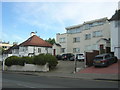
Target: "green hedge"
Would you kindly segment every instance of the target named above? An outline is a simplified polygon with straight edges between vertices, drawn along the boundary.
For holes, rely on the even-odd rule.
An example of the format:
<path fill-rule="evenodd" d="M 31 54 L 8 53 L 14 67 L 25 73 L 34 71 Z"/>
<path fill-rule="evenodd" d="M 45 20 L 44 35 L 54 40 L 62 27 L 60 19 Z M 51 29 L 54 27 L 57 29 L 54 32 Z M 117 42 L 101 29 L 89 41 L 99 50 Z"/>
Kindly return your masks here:
<path fill-rule="evenodd" d="M 34 64 L 37 65 L 45 65 L 46 63 L 46 55 L 42 54 L 35 56 L 34 57 Z"/>
<path fill-rule="evenodd" d="M 23 59 L 25 63 L 28 64 L 34 64 L 34 57 L 22 57 L 22 61 Z"/>
<path fill-rule="evenodd" d="M 14 56 L 8 57 L 5 61 L 5 65 L 9 66 L 14 65 L 19 65 L 24 66 L 25 63 L 28 64 L 42 65 L 46 65 L 44 64 L 48 63 L 50 69 L 54 69 L 58 63 L 58 62 L 55 56 L 53 56 L 49 54 L 41 54 L 36 56 L 30 57 L 20 57 Z"/>
<path fill-rule="evenodd" d="M 14 56 L 10 56 L 12 57 L 8 57 L 5 61 L 5 65 L 9 66 L 14 65 L 19 65 L 24 66 L 24 60 L 20 57 Z"/>
<path fill-rule="evenodd" d="M 49 66 L 50 69 L 54 69 L 58 63 L 58 62 L 56 57 L 49 54 L 47 54 L 46 57 L 46 62 L 48 62 Z"/>

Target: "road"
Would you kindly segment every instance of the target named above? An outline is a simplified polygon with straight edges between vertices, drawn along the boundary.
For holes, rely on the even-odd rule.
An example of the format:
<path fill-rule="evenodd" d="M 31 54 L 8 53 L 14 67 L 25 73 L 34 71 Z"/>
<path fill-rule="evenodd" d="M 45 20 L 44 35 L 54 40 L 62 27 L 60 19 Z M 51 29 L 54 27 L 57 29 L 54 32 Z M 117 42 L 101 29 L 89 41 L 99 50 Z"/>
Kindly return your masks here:
<path fill-rule="evenodd" d="M 93 80 L 81 79 L 67 78 L 51 77 L 39 76 L 31 75 L 27 75 L 11 73 L 4 72 L 2 76 L 3 81 L 2 82 L 3 88 L 118 88 L 118 82 L 116 81 L 107 81 Z"/>

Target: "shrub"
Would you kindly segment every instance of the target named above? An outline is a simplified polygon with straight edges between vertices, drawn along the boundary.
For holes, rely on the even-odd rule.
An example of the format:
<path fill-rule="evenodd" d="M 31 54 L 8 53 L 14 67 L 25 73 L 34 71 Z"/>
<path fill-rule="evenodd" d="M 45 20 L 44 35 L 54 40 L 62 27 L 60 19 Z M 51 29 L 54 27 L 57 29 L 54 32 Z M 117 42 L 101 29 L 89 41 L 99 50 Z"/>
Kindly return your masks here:
<path fill-rule="evenodd" d="M 34 60 L 33 57 L 23 57 L 20 59 L 25 60 L 23 61 L 27 64 L 34 64 Z"/>
<path fill-rule="evenodd" d="M 49 54 L 46 54 L 46 55 L 45 59 L 48 64 L 49 64 L 49 68 L 52 69 L 54 69 L 58 63 L 57 58 L 56 57 Z"/>
<path fill-rule="evenodd" d="M 22 57 L 13 56 L 9 57 L 5 60 L 5 65 L 9 66 L 14 65 L 19 65 L 24 66 L 24 60 L 20 58 Z"/>
<path fill-rule="evenodd" d="M 39 54 L 41 55 L 34 56 L 34 64 L 39 65 L 45 65 L 46 64 L 45 55 L 43 54 Z"/>
<path fill-rule="evenodd" d="M 54 69 L 58 63 L 56 57 L 49 54 L 41 54 L 37 56 L 34 56 L 34 64 L 39 65 L 46 65 L 44 64 L 48 63 L 50 69 Z"/>

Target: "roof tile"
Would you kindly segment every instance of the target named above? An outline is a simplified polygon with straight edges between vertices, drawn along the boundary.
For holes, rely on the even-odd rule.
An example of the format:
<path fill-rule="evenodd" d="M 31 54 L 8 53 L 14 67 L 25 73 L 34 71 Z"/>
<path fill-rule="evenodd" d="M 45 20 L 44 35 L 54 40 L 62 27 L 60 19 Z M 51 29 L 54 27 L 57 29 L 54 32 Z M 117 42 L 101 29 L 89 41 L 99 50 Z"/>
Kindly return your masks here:
<path fill-rule="evenodd" d="M 22 43 L 21 42 L 20 46 L 36 46 L 47 47 L 51 47 L 53 46 L 49 43 L 45 41 L 39 37 L 35 35 L 32 36 Z"/>

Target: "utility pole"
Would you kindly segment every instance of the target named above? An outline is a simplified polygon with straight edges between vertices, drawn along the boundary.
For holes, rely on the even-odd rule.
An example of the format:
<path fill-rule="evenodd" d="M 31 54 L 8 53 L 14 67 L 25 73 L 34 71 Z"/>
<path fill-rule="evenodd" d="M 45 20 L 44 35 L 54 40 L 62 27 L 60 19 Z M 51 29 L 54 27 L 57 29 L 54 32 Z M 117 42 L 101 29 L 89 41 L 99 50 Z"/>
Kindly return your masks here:
<path fill-rule="evenodd" d="M 75 57 L 74 64 L 74 73 L 78 72 L 77 71 L 77 59 Z"/>
<path fill-rule="evenodd" d="M 86 57 L 86 52 L 84 50 L 84 59 L 85 69 L 87 67 L 86 62 L 87 64 Z"/>

